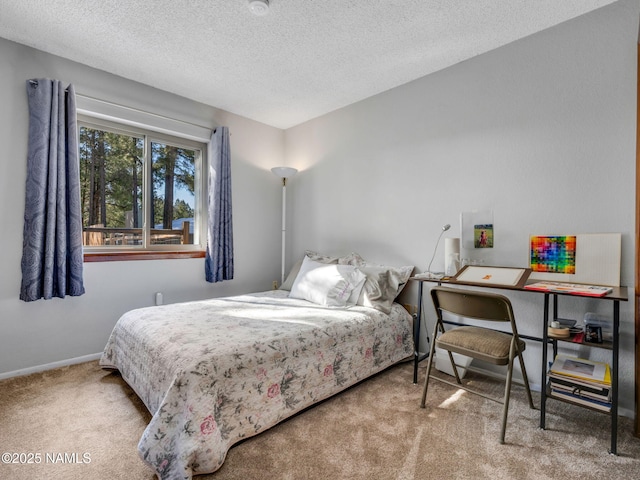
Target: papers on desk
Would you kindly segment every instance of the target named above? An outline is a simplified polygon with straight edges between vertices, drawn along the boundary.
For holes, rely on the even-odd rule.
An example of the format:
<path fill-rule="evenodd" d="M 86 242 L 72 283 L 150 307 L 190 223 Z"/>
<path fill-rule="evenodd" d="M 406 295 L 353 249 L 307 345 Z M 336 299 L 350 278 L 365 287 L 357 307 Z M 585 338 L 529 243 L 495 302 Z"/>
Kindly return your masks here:
<path fill-rule="evenodd" d="M 585 296 L 602 297 L 613 291 L 612 287 L 580 284 L 574 284 L 558 282 L 538 282 L 524 286 L 525 289 L 530 290 L 552 293 L 572 294 L 576 295 Z"/>

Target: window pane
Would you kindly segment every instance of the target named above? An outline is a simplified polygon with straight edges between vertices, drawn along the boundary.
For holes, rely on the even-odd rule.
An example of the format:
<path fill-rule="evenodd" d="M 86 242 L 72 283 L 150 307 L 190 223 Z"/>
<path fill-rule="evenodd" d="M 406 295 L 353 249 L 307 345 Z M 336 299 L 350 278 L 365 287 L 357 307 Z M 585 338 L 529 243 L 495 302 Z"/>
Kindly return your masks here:
<path fill-rule="evenodd" d="M 143 138 L 80 126 L 80 159 L 81 195 L 83 210 L 84 245 L 97 246 L 141 245 L 143 220 L 142 212 L 143 158 Z"/>
<path fill-rule="evenodd" d="M 193 244 L 194 240 L 195 194 L 195 168 L 198 151 L 188 149 L 161 143 L 151 142 L 152 170 L 152 193 L 151 214 L 152 222 L 154 227 L 150 235 L 150 244 L 154 245 L 167 244 Z"/>

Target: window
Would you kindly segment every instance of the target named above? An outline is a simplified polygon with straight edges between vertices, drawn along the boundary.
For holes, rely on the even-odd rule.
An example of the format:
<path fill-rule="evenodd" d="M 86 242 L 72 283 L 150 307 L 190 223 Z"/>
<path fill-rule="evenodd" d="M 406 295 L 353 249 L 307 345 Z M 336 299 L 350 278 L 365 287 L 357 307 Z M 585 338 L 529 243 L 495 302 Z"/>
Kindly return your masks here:
<path fill-rule="evenodd" d="M 204 225 L 206 221 L 205 189 L 203 182 L 203 162 L 207 145 L 192 140 L 105 121 L 80 117 L 79 124 L 80 177 L 85 253 L 113 253 L 203 251 Z"/>

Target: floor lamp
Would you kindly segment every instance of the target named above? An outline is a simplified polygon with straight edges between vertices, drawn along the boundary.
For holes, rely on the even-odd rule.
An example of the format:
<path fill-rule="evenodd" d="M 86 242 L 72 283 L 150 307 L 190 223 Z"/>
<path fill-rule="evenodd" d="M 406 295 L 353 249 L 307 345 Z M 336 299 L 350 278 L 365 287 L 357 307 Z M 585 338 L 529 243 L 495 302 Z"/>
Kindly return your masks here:
<path fill-rule="evenodd" d="M 285 276 L 286 232 L 286 180 L 297 173 L 297 169 L 289 167 L 275 167 L 271 169 L 273 174 L 282 179 L 282 241 L 281 264 L 281 286 L 284 282 Z"/>

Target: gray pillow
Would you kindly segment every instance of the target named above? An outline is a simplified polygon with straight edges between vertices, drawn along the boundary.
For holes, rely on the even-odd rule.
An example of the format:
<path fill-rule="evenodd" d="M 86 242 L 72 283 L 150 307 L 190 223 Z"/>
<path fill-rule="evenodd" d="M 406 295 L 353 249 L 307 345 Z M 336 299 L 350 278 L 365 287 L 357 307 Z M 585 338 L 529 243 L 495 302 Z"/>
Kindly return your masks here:
<path fill-rule="evenodd" d="M 369 307 L 374 308 L 388 314 L 395 299 L 405 286 L 414 268 L 413 266 L 393 267 L 368 263 L 357 254 L 353 253 L 348 256 L 340 259 L 339 263 L 347 264 L 356 266 L 360 271 L 366 275 L 365 283 L 356 304 Z"/>

